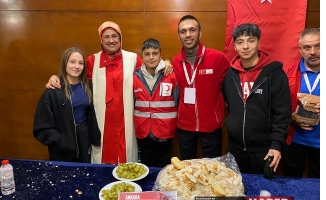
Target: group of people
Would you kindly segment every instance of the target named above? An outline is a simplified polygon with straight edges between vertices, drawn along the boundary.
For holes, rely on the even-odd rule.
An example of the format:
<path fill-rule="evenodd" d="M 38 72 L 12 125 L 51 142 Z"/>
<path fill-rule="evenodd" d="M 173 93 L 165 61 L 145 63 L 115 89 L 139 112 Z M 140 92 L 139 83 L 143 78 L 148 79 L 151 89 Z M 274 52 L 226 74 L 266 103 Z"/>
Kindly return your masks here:
<path fill-rule="evenodd" d="M 90 56 L 85 60 L 79 49 L 71 48 L 65 51 L 62 60 L 59 76 L 52 76 L 46 86 L 47 88 L 38 103 L 35 114 L 33 133 L 37 140 L 48 147 L 51 160 L 57 160 L 115 164 L 137 161 L 138 148 L 140 150 L 141 162 L 149 166 L 162 167 L 170 163 L 172 140 L 177 134 L 179 145 L 181 160 L 196 158 L 197 141 L 200 141 L 204 157 L 212 158 L 222 156 L 222 125 L 226 126 L 228 134 L 228 150 L 235 158 L 241 173 L 263 173 L 265 161 L 271 153 L 274 157 L 270 166 L 276 171 L 282 156 L 285 160 L 285 175 L 294 176 L 302 176 L 307 154 L 309 159 L 309 177 L 319 177 L 320 149 L 320 122 L 315 125 L 307 124 L 304 120 L 296 121 L 291 118 L 301 105 L 298 101 L 297 93 L 305 93 L 319 96 L 320 36 L 319 28 L 306 29 L 300 34 L 299 47 L 302 56 L 301 60 L 290 66 L 283 66 L 282 62 L 273 60 L 272 54 L 259 50 L 261 31 L 256 24 L 248 23 L 237 26 L 233 32 L 234 47 L 238 55 L 230 62 L 222 52 L 204 46 L 200 41 L 202 35 L 200 23 L 193 15 L 185 15 L 178 22 L 178 37 L 183 46 L 180 53 L 172 58 L 172 65 L 167 61 L 162 61 L 162 51 L 159 41 L 152 38 L 145 40 L 142 47 L 142 60 L 137 54 L 122 50 L 122 35 L 119 26 L 113 22 L 105 22 L 98 28 L 102 50 Z M 316 102 L 311 112 L 319 116 L 320 103 Z M 224 119 L 225 102 L 229 115 Z"/>

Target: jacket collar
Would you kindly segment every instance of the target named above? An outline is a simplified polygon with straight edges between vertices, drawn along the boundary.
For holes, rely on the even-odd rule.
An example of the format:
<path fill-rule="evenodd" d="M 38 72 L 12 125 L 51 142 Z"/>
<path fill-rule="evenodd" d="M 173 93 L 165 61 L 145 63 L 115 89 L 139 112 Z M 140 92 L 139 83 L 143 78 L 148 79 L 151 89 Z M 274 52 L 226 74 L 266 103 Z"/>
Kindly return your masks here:
<path fill-rule="evenodd" d="M 204 47 L 202 43 L 201 42 L 197 42 L 199 43 L 198 51 L 196 56 L 196 60 L 201 57 L 204 56 L 204 52 L 203 54 L 202 50 Z M 187 59 L 184 47 L 182 47 L 181 52 L 181 58 L 179 59 L 186 61 Z"/>
<path fill-rule="evenodd" d="M 103 51 L 102 52 L 100 56 L 100 65 L 99 67 L 101 68 L 111 66 L 119 66 L 119 62 L 121 61 L 122 57 L 122 53 L 111 59 L 109 57 L 106 53 L 107 52 Z"/>

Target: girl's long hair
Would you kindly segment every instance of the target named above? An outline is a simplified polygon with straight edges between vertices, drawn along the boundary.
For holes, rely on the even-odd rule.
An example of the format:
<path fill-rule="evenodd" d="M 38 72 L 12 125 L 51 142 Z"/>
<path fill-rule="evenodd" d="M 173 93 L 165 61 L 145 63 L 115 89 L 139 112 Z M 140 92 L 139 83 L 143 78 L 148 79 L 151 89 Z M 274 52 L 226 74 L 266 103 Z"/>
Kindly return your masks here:
<path fill-rule="evenodd" d="M 92 93 L 90 85 L 90 83 L 87 78 L 86 69 L 85 63 L 86 63 L 84 54 L 83 54 L 81 50 L 75 47 L 72 47 L 65 50 L 62 56 L 60 69 L 59 72 L 59 78 L 63 79 L 64 83 L 63 83 L 65 95 L 70 102 L 71 100 L 70 94 L 71 88 L 67 77 L 67 73 L 66 69 L 68 61 L 72 53 L 77 52 L 81 54 L 83 58 L 84 66 L 82 73 L 79 75 L 79 79 L 85 91 L 88 96 L 89 100 L 89 102 L 92 102 Z"/>

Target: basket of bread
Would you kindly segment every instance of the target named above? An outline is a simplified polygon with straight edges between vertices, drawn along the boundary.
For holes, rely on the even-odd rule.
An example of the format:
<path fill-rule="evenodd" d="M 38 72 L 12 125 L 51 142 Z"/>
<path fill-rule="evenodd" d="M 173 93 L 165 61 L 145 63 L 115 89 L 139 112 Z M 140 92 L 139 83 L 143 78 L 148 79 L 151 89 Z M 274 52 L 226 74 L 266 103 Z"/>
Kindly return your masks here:
<path fill-rule="evenodd" d="M 242 177 L 234 158 L 231 153 L 229 153 L 223 156 L 215 158 L 208 158 L 185 160 L 180 161 L 177 157 L 173 157 L 170 164 L 163 168 L 159 173 L 155 182 L 153 190 L 166 191 L 177 191 L 178 197 L 179 200 L 191 200 L 199 196 L 217 196 L 221 197 L 230 196 L 245 196 L 244 191 L 244 186 L 242 181 Z"/>

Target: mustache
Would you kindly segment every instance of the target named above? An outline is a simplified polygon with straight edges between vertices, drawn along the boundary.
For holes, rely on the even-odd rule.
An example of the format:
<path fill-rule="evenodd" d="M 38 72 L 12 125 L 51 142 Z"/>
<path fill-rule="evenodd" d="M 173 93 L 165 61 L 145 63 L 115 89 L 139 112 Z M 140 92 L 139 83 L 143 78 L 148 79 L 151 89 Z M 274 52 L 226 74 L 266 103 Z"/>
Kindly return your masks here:
<path fill-rule="evenodd" d="M 320 58 L 320 56 L 311 56 L 309 57 L 307 58 L 309 59 Z"/>

